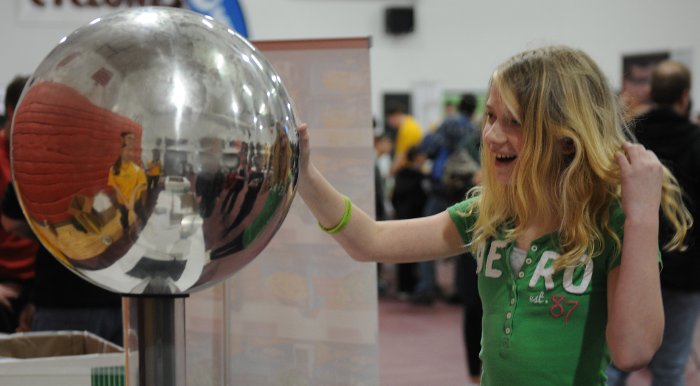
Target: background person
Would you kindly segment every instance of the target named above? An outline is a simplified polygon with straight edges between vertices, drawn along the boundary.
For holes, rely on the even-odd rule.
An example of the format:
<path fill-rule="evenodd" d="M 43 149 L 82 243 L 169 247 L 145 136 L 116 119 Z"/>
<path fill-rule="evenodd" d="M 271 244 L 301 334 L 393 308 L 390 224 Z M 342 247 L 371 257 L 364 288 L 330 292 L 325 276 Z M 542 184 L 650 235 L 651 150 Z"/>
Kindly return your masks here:
<path fill-rule="evenodd" d="M 26 331 L 31 327 L 26 323 L 21 323 L 20 316 L 28 304 L 35 274 L 34 269 L 35 258 L 38 248 L 37 242 L 29 238 L 19 236 L 0 226 L 0 333 L 12 333 L 16 331 Z M 26 76 L 16 76 L 7 87 L 5 95 L 5 108 L 7 120 L 4 127 L 0 131 L 0 196 L 1 198 L 11 182 L 9 131 L 20 96 L 28 80 Z"/>
<path fill-rule="evenodd" d="M 639 142 L 651 150 L 670 168 L 684 192 L 685 203 L 696 221 L 700 221 L 700 182 L 697 177 L 700 170 L 700 128 L 689 121 L 691 73 L 683 64 L 673 61 L 663 61 L 655 68 L 651 77 L 651 99 L 655 106 L 635 120 L 634 132 Z M 700 239 L 700 228 L 696 223 L 686 238 L 687 249 L 683 251 L 663 251 L 663 268 L 661 272 L 661 283 L 665 322 L 663 341 L 649 365 L 654 386 L 684 384 L 685 370 L 690 354 L 694 329 L 700 313 L 700 248 L 697 244 Z M 608 372 L 610 386 L 624 386 L 628 374 L 612 366 Z M 661 242 L 667 242 L 673 234 L 673 229 L 669 224 L 661 222 Z"/>

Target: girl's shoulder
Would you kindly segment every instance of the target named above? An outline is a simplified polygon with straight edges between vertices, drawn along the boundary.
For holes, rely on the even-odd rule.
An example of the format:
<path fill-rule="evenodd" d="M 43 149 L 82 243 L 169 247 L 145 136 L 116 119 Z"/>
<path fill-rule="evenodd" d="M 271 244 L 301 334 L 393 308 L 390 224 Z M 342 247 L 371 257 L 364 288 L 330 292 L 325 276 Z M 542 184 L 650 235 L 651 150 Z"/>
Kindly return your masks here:
<path fill-rule="evenodd" d="M 473 196 L 475 197 L 470 197 L 463 200 L 451 206 L 447 209 L 451 216 L 454 212 L 454 214 L 458 214 L 463 216 L 467 216 L 471 215 L 478 210 L 478 196 Z"/>
<path fill-rule="evenodd" d="M 465 232 L 472 228 L 478 216 L 478 208 L 479 196 L 468 198 L 449 207 L 448 206 L 447 212 L 460 230 Z"/>

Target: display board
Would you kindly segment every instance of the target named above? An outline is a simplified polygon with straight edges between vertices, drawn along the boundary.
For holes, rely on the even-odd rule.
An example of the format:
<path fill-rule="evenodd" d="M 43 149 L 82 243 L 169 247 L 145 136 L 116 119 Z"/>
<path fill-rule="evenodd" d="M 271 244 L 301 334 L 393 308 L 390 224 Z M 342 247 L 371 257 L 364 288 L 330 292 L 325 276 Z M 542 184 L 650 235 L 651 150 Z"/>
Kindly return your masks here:
<path fill-rule="evenodd" d="M 298 195 L 280 230 L 258 258 L 223 284 L 191 296 L 187 301 L 187 341 L 188 385 L 379 385 L 377 288 L 375 264 L 355 262 L 327 235 L 319 230 L 316 221 Z M 312 160 L 339 191 L 348 195 L 356 205 L 372 215 L 374 210 L 373 139 L 370 91 L 369 38 L 298 41 L 270 41 L 253 43 L 274 66 L 294 102 L 298 121 L 310 124 Z"/>

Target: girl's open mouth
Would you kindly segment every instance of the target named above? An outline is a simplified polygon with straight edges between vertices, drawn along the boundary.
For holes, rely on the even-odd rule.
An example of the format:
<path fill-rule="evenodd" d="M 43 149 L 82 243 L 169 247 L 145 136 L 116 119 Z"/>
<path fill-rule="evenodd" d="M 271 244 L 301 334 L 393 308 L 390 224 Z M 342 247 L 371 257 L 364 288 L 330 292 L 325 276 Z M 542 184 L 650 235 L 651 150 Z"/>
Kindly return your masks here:
<path fill-rule="evenodd" d="M 517 158 L 517 155 L 496 155 L 496 164 L 499 165 L 499 164 L 503 165 L 511 163 Z"/>

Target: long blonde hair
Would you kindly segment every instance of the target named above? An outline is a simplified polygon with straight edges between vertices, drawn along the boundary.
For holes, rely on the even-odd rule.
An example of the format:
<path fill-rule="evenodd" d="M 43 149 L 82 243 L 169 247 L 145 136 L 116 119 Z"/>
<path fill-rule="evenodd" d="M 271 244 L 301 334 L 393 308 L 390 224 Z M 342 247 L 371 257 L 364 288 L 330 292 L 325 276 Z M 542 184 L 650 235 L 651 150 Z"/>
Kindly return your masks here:
<path fill-rule="evenodd" d="M 624 141 L 634 140 L 624 121 L 617 98 L 610 88 L 605 77 L 596 64 L 582 51 L 560 46 L 551 46 L 526 51 L 511 58 L 494 72 L 489 87 L 498 90 L 510 113 L 520 121 L 523 134 L 523 148 L 515 162 L 511 184 L 503 185 L 496 181 L 488 146 L 482 146 L 483 183 L 468 194 L 477 197 L 473 208 L 479 215 L 473 229 L 472 249 L 501 232 L 503 237 L 512 240 L 538 219 L 557 219 L 561 256 L 554 264 L 557 269 L 585 263 L 602 252 L 606 233 L 614 240 L 616 251 L 621 251 L 621 241 L 608 226 L 610 204 L 621 197 L 619 166 L 614 158 Z M 675 249 L 683 247 L 683 239 L 693 220 L 683 204 L 681 191 L 675 178 L 664 167 L 661 207 L 675 230 L 675 236 L 665 247 Z M 573 151 L 564 151 L 565 146 Z"/>

